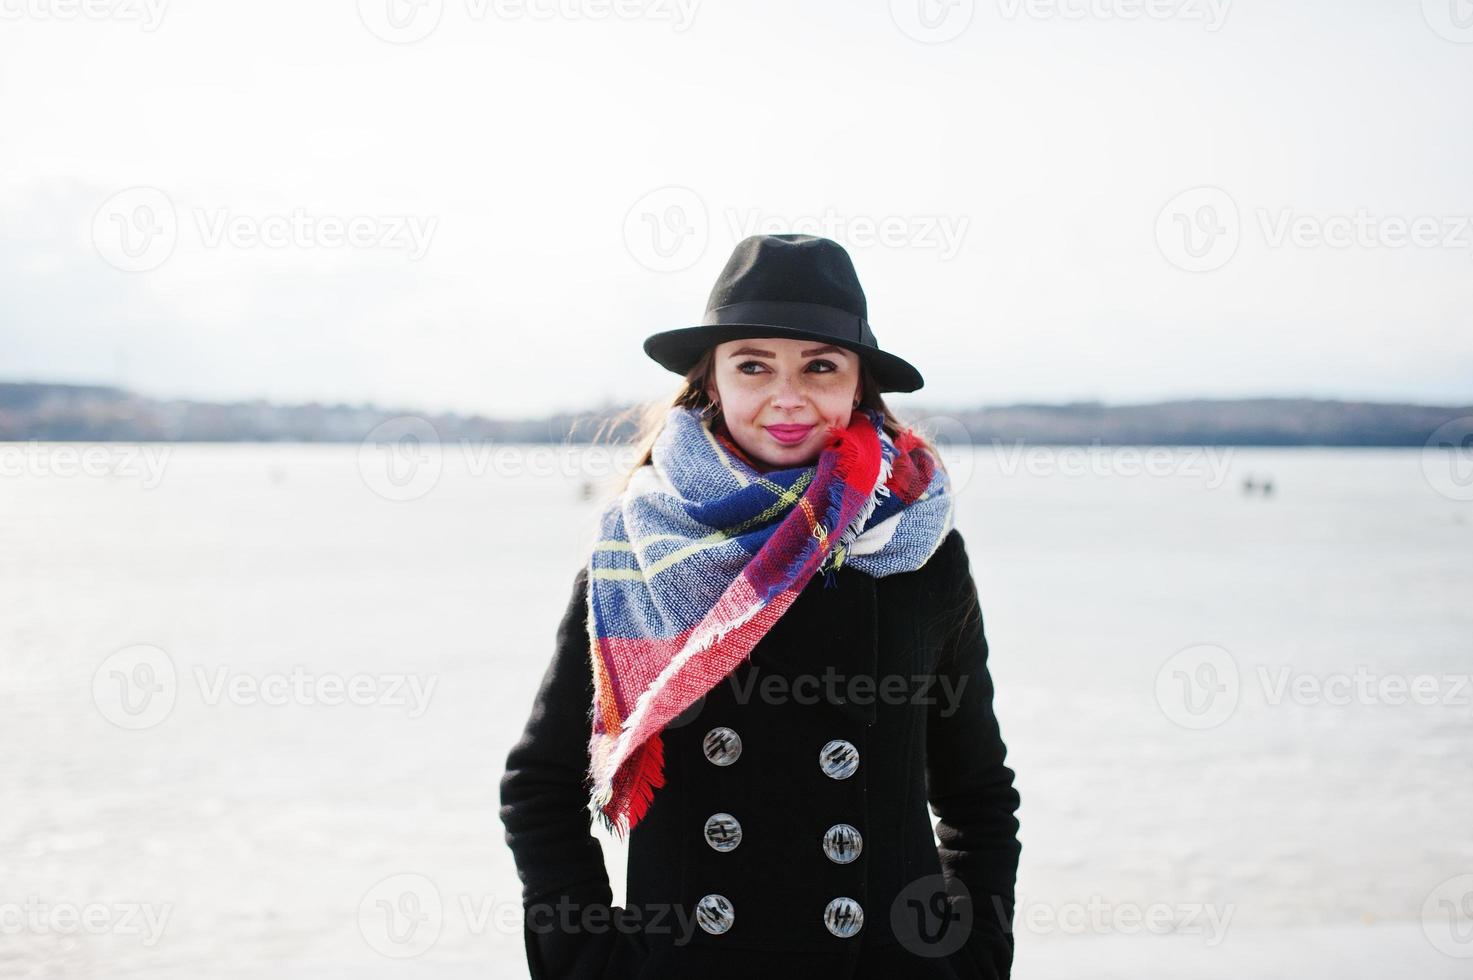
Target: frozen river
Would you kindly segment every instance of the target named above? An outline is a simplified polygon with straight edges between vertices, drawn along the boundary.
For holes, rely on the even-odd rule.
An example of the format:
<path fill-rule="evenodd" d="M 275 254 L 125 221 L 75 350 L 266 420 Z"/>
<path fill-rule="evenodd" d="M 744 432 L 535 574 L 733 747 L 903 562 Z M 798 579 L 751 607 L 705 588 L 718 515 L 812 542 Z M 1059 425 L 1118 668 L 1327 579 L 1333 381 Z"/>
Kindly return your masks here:
<path fill-rule="evenodd" d="M 352 446 L 158 446 L 69 474 L 36 454 L 0 484 L 0 977 L 511 977 L 523 974 L 518 884 L 496 812 L 502 761 L 525 721 L 593 516 L 578 473 L 524 473 L 525 463 L 580 457 L 531 447 L 498 459 L 446 446 L 430 479 L 393 472 Z M 983 601 L 1001 722 L 1023 801 L 1017 980 L 1063 977 L 1467 977 L 1473 967 L 1473 504 L 1455 499 L 1415 450 L 1226 450 L 1175 452 L 1152 468 L 1120 450 L 985 450 L 951 460 L 962 492 L 957 511 Z M 424 928 L 408 944 L 384 923 L 388 912 L 419 915 Z M 620 902 L 622 851 L 605 847 Z"/>

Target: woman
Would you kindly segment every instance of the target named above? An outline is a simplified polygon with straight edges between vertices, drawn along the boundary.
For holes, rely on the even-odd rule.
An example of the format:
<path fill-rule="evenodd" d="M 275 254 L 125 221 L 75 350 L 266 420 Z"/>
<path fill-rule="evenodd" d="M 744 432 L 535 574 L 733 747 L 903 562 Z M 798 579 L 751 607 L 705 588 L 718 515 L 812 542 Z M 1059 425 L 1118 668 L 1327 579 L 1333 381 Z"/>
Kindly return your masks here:
<path fill-rule="evenodd" d="M 926 440 L 896 423 L 880 393 L 921 388 L 916 368 L 877 346 L 851 259 L 834 241 L 805 235 L 765 235 L 741 241 L 715 284 L 702 325 L 652 335 L 643 347 L 661 365 L 686 377 L 680 393 L 650 420 L 640 460 L 601 517 L 590 559 L 576 574 L 554 653 L 523 736 L 507 757 L 500 812 L 523 886 L 526 949 L 532 977 L 768 977 L 1001 978 L 1010 973 L 1019 801 L 995 717 L 982 618 L 945 471 Z M 590 833 L 590 815 L 629 843 L 626 905 L 614 908 L 600 844 Z"/>

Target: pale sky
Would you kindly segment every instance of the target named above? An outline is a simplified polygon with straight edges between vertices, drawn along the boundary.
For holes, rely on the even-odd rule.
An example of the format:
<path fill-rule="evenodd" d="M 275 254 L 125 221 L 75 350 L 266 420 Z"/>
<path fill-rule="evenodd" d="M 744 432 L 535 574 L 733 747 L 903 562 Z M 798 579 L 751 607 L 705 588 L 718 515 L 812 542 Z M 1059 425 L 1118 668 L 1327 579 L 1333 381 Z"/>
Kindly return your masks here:
<path fill-rule="evenodd" d="M 387 0 L 231 3 L 173 0 L 0 0 L 0 379 L 120 384 L 159 397 L 346 401 L 515 416 L 667 394 L 677 381 L 639 349 L 649 332 L 698 323 L 711 285 L 737 240 L 754 231 L 814 231 L 844 242 L 856 262 L 878 341 L 922 370 L 926 404 L 1284 395 L 1466 403 L 1473 400 L 1473 126 L 1473 23 L 1464 0 L 834 0 Z"/>

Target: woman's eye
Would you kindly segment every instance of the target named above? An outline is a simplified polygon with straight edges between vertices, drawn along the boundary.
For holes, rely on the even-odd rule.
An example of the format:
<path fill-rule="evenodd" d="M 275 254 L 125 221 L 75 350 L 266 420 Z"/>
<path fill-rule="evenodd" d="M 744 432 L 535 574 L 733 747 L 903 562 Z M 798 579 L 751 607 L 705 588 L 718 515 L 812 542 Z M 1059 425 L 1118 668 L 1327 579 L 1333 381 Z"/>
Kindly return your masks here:
<path fill-rule="evenodd" d="M 808 368 L 820 367 L 823 369 L 813 373 L 832 373 L 837 370 L 836 364 L 828 360 L 821 359 L 808 362 Z M 738 373 L 751 374 L 757 373 L 745 370 L 749 367 L 765 368 L 764 363 L 754 360 L 750 360 L 737 364 Z"/>

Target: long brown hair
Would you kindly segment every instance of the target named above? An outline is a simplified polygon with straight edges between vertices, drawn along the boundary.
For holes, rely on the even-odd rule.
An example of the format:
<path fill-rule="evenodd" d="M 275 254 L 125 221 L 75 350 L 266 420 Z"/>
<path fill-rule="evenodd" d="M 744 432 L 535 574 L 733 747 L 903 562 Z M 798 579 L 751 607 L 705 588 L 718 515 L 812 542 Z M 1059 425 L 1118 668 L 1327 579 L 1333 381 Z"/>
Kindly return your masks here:
<path fill-rule="evenodd" d="M 612 496 L 619 496 L 626 489 L 634 471 L 652 461 L 652 448 L 672 407 L 680 407 L 706 410 L 713 406 L 706 389 L 713 383 L 715 359 L 715 344 L 707 349 L 687 373 L 683 381 L 669 400 L 656 400 L 639 403 L 605 420 L 593 437 L 595 444 L 605 433 L 634 423 L 635 433 L 628 442 L 636 446 L 636 460 L 624 474 Z M 860 357 L 860 407 L 866 407 L 880 412 L 883 430 L 894 440 L 906 425 L 886 404 L 867 363 Z M 916 431 L 923 445 L 932 452 L 938 466 L 946 470 L 939 452 L 924 432 Z"/>

